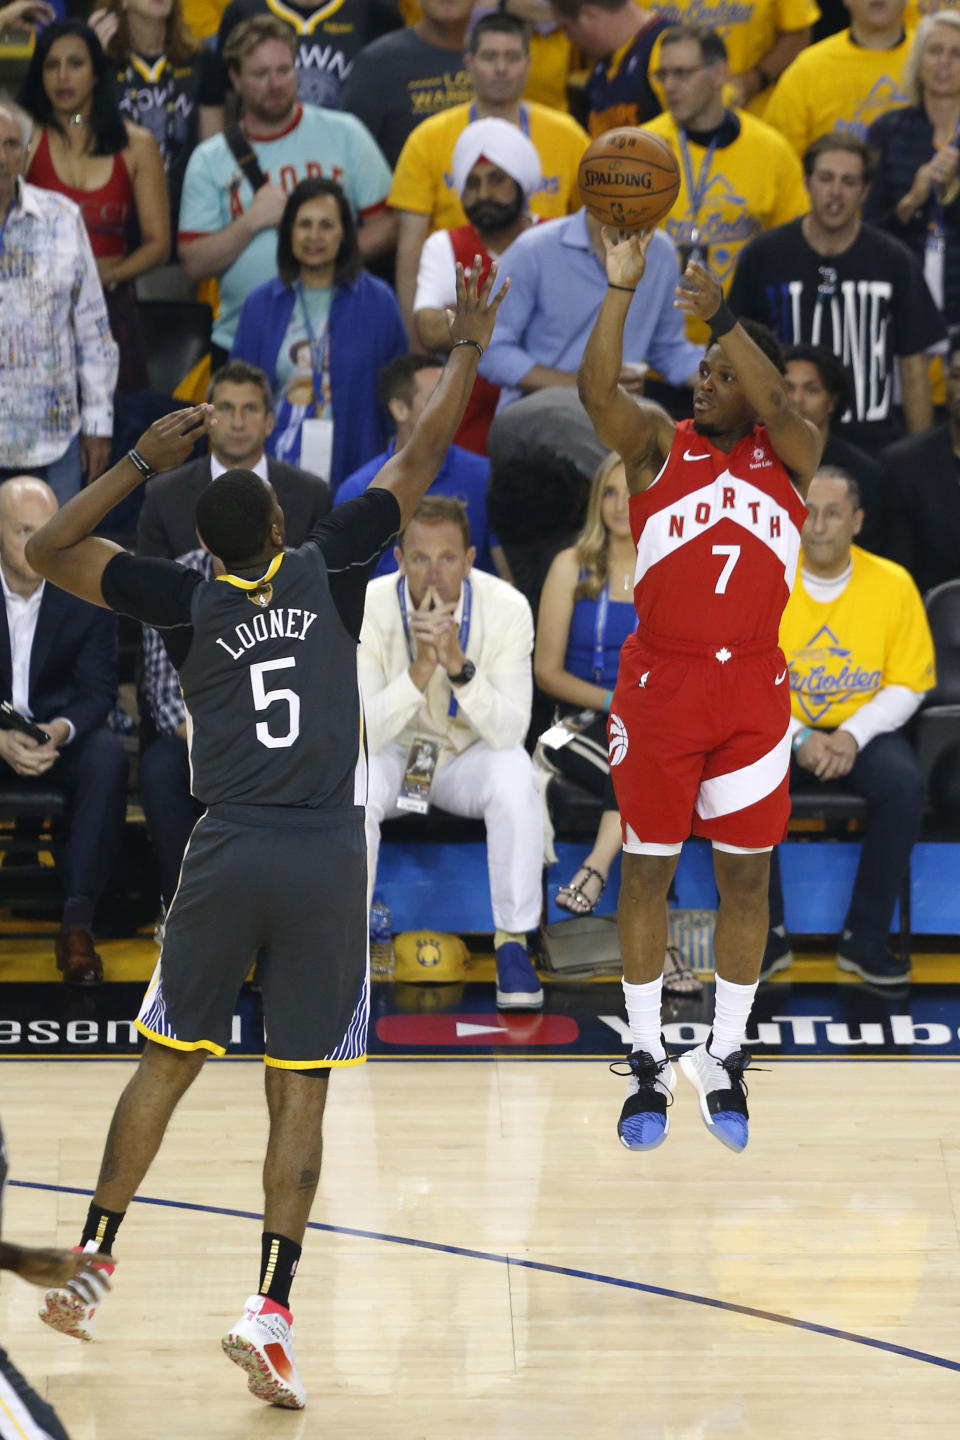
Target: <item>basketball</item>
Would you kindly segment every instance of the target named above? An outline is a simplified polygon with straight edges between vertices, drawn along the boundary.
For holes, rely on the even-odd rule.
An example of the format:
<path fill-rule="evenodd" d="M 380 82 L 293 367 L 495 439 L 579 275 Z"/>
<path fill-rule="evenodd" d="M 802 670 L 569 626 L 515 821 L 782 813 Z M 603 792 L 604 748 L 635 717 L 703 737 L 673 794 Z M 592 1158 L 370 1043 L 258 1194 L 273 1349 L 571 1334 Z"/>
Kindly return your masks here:
<path fill-rule="evenodd" d="M 666 142 L 648 131 L 632 127 L 620 127 L 606 132 L 594 139 L 584 154 L 578 169 L 578 190 L 589 213 L 604 224 L 618 230 L 637 230 L 654 226 L 670 211 L 678 194 L 680 179 L 676 158 Z"/>

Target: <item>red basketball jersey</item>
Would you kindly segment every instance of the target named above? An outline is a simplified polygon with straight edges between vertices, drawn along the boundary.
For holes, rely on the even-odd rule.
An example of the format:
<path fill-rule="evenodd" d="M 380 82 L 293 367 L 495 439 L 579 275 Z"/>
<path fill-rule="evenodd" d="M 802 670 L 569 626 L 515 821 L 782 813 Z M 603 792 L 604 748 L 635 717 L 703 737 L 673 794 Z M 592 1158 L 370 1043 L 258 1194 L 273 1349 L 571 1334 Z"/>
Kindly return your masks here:
<path fill-rule="evenodd" d="M 656 637 L 681 643 L 726 646 L 769 639 L 771 646 L 777 646 L 779 622 L 795 578 L 806 508 L 772 446 L 766 428 L 758 425 L 727 454 L 694 429 L 692 419 L 679 421 L 670 454 L 652 486 L 630 499 L 630 522 L 637 549 L 634 597 L 641 628 L 655 645 Z"/>

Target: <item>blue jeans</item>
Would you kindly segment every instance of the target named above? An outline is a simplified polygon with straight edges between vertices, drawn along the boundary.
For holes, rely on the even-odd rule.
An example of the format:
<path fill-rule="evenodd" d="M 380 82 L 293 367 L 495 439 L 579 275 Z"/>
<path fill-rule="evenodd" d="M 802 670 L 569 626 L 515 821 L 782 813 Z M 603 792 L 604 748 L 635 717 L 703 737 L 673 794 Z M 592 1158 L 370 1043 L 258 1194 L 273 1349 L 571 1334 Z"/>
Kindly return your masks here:
<path fill-rule="evenodd" d="M 29 468 L 19 467 L 0 467 L 0 482 L 17 475 L 27 474 L 44 480 L 54 492 L 60 506 L 79 491 L 83 485 L 83 475 L 80 454 L 79 436 L 75 436 L 70 442 L 62 456 L 46 465 Z"/>
<path fill-rule="evenodd" d="M 892 915 L 909 863 L 911 851 L 920 834 L 924 801 L 924 784 L 913 748 L 900 731 L 878 735 L 859 751 L 850 773 L 838 781 L 823 782 L 791 761 L 791 792 L 825 785 L 830 789 L 854 792 L 866 801 L 868 809 L 857 872 L 844 926 L 858 944 L 867 948 L 886 943 L 890 932 Z M 784 909 L 777 849 L 772 856 L 769 894 L 771 927 L 784 925 Z"/>

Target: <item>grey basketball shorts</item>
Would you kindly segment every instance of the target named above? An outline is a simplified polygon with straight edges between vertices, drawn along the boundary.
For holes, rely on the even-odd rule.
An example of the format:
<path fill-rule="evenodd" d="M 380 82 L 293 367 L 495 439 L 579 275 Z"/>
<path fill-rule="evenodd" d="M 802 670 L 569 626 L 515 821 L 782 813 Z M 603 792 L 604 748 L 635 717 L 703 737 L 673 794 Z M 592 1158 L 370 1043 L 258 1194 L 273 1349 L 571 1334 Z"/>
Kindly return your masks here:
<path fill-rule="evenodd" d="M 222 1056 L 229 1042 L 236 997 L 257 953 L 265 1026 L 265 1063 L 274 1067 L 296 1069 L 352 1065 L 364 1061 L 369 1007 L 366 846 L 362 806 L 323 810 L 223 804 L 211 807 L 196 823 L 185 853 L 178 887 L 166 918 L 163 946 L 136 1022 L 140 1032 L 163 1045 L 186 1050 L 205 1049 Z"/>

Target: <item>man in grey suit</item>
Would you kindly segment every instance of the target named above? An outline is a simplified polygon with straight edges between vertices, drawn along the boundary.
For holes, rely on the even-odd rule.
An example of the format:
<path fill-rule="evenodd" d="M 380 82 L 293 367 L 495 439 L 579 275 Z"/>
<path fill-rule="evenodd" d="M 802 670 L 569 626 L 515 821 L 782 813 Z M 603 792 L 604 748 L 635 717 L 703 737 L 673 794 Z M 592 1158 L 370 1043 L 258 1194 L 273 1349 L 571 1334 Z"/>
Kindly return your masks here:
<path fill-rule="evenodd" d="M 286 519 L 286 544 L 296 547 L 303 543 L 311 529 L 331 508 L 330 487 L 324 479 L 266 456 L 265 445 L 274 425 L 273 404 L 268 378 L 260 368 L 237 359 L 221 367 L 212 377 L 206 398 L 214 406 L 216 424 L 211 433 L 211 454 L 158 476 L 147 484 L 137 530 L 137 552 L 141 555 L 175 559 L 198 546 L 194 517 L 197 498 L 210 481 L 231 467 L 250 469 L 272 484 Z"/>
<path fill-rule="evenodd" d="M 212 557 L 200 548 L 195 526 L 196 501 L 210 481 L 234 466 L 251 470 L 272 484 L 285 517 L 285 543 L 297 547 L 332 507 L 327 481 L 267 456 L 264 447 L 274 423 L 271 391 L 264 371 L 242 360 L 233 360 L 214 373 L 206 397 L 213 405 L 217 422 L 211 433 L 211 454 L 157 476 L 148 483 L 138 525 L 137 550 L 140 555 L 179 560 L 208 575 L 212 572 Z M 191 795 L 186 738 L 186 717 L 177 677 L 158 633 L 144 626 L 144 660 L 140 698 L 141 719 L 140 798 L 159 869 L 164 907 L 168 906 L 177 883 L 184 848 L 201 809 Z"/>

